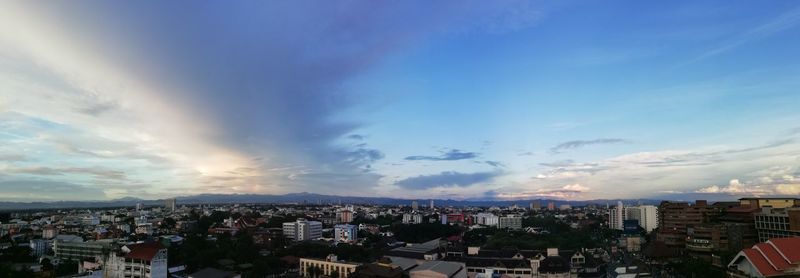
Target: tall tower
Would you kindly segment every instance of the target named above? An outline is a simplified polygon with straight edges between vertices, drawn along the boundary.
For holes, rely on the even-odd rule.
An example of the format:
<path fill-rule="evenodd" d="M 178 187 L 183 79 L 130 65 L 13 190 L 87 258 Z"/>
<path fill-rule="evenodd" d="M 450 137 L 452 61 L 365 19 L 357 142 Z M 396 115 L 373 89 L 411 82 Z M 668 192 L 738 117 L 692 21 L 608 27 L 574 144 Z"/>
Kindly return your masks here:
<path fill-rule="evenodd" d="M 434 201 L 432 198 L 430 201 L 430 204 L 429 208 L 432 209 L 434 208 Z"/>

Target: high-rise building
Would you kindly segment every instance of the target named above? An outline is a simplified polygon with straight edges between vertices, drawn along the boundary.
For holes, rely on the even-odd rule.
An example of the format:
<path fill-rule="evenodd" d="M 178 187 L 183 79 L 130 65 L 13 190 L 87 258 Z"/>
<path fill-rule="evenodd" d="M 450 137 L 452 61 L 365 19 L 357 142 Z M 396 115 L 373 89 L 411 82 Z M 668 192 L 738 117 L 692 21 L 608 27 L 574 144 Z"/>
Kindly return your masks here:
<path fill-rule="evenodd" d="M 625 211 L 624 204 L 620 201 L 618 201 L 617 206 L 609 211 L 609 228 L 617 230 L 624 230 Z"/>
<path fill-rule="evenodd" d="M 429 208 L 432 209 L 436 208 L 434 206 L 434 200 L 432 199 L 430 200 L 430 204 Z"/>
<path fill-rule="evenodd" d="M 141 203 L 137 203 L 136 206 L 136 211 L 141 211 L 143 208 L 143 204 Z"/>
<path fill-rule="evenodd" d="M 354 217 L 353 215 L 353 211 L 352 211 L 348 209 L 344 209 L 342 210 L 337 212 L 336 219 L 337 217 L 336 221 L 339 223 L 348 223 L 352 222 Z"/>
<path fill-rule="evenodd" d="M 417 211 L 419 208 L 418 202 L 416 201 L 412 201 L 411 205 L 412 209 L 412 210 Z"/>
<path fill-rule="evenodd" d="M 530 205 L 530 209 L 533 210 L 537 210 L 537 211 L 541 209 L 541 205 L 540 201 L 533 201 Z"/>
<path fill-rule="evenodd" d="M 165 199 L 165 209 L 170 212 L 172 212 L 176 211 L 176 200 L 175 198 Z"/>
<path fill-rule="evenodd" d="M 650 205 L 639 205 L 641 206 L 625 207 L 625 220 L 638 220 L 639 225 L 646 231 L 649 233 L 658 227 L 658 211 L 657 207 Z"/>
<path fill-rule="evenodd" d="M 295 241 L 299 241 L 312 240 L 318 239 L 322 237 L 322 223 L 317 221 L 310 221 L 301 218 L 294 222 L 287 222 L 283 223 L 283 232 L 284 236 Z"/>
<path fill-rule="evenodd" d="M 341 224 L 334 227 L 334 241 L 338 243 L 344 242 L 345 243 L 355 242 L 358 237 L 358 226 L 347 224 Z"/>
<path fill-rule="evenodd" d="M 547 209 L 551 211 L 555 210 L 555 206 L 554 202 L 549 202 L 547 206 Z"/>
<path fill-rule="evenodd" d="M 517 230 L 522 229 L 522 218 L 514 215 L 508 215 L 510 216 L 499 217 L 498 228 L 500 229 L 504 229 L 509 228 L 507 229 Z"/>

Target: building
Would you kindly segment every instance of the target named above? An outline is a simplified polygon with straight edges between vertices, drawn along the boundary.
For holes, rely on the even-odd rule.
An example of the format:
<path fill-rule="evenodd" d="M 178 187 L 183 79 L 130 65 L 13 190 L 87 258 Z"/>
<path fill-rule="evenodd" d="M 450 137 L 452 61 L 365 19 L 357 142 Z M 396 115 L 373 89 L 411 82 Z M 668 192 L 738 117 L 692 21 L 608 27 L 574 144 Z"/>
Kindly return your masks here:
<path fill-rule="evenodd" d="M 429 207 L 431 210 L 435 208 L 434 204 L 434 200 L 432 199 L 431 198 Z"/>
<path fill-rule="evenodd" d="M 759 243 L 750 248 L 741 250 L 727 266 L 728 277 L 742 278 L 751 277 L 800 277 L 800 237 L 793 237 L 791 238 L 778 238 L 770 239 L 763 243 Z"/>
<path fill-rule="evenodd" d="M 800 236 L 800 207 L 778 208 L 762 207 L 761 212 L 755 214 L 755 225 L 760 243 L 772 238 L 780 238 L 785 237 Z"/>
<path fill-rule="evenodd" d="M 353 211 L 352 211 L 348 209 L 343 209 L 345 210 L 338 211 L 336 215 L 336 221 L 339 223 L 349 223 L 353 221 L 354 215 Z"/>
<path fill-rule="evenodd" d="M 555 210 L 555 206 L 554 202 L 549 202 L 547 206 L 547 208 L 550 212 L 551 211 Z"/>
<path fill-rule="evenodd" d="M 499 217 L 498 228 L 501 229 L 507 229 L 518 230 L 522 229 L 522 218 L 514 215 L 510 215 L 503 217 Z"/>
<path fill-rule="evenodd" d="M 423 263 L 409 271 L 409 278 L 467 278 L 467 272 L 464 263 L 443 261 L 429 261 Z"/>
<path fill-rule="evenodd" d="M 119 251 L 111 252 L 105 263 L 105 270 L 104 277 L 109 278 L 164 278 L 168 277 L 168 249 L 159 242 L 151 242 L 149 243 L 140 243 L 123 246 Z"/>
<path fill-rule="evenodd" d="M 537 211 L 541 209 L 541 205 L 540 201 L 535 201 L 530 204 L 530 209 L 533 210 Z"/>
<path fill-rule="evenodd" d="M 418 202 L 416 201 L 412 201 L 411 205 L 412 209 L 412 210 L 417 211 L 419 208 Z"/>
<path fill-rule="evenodd" d="M 110 252 L 112 245 L 112 240 L 107 240 L 89 241 L 85 242 L 81 239 L 60 239 L 57 237 L 53 243 L 53 249 L 56 257 L 62 259 L 78 260 L 90 258 L 103 258 Z"/>
<path fill-rule="evenodd" d="M 316 240 L 322 237 L 322 223 L 317 221 L 310 221 L 301 218 L 296 220 L 295 222 L 287 222 L 283 223 L 283 235 L 287 238 L 296 241 Z"/>
<path fill-rule="evenodd" d="M 625 220 L 638 220 L 639 224 L 643 229 L 649 233 L 658 227 L 658 208 L 654 206 L 650 205 L 639 205 L 641 206 L 627 207 L 625 209 Z"/>
<path fill-rule="evenodd" d="M 171 212 L 172 212 L 176 211 L 177 207 L 176 206 L 176 200 L 175 198 L 165 199 L 165 206 L 166 211 Z"/>
<path fill-rule="evenodd" d="M 474 216 L 474 223 L 477 224 L 488 226 L 497 226 L 499 222 L 499 217 L 491 213 L 479 213 L 475 215 Z"/>
<path fill-rule="evenodd" d="M 658 208 L 659 216 L 659 230 L 657 234 L 657 240 L 662 241 L 671 249 L 682 250 L 685 246 L 685 242 L 687 235 L 687 228 L 705 223 L 711 218 L 719 214 L 718 210 L 710 205 L 704 200 L 698 200 L 692 205 L 686 202 L 677 202 L 663 201 Z"/>
<path fill-rule="evenodd" d="M 357 241 L 358 237 L 358 226 L 347 224 L 342 224 L 334 226 L 334 241 L 338 243 L 349 243 Z"/>
<path fill-rule="evenodd" d="M 436 260 L 440 259 L 440 249 L 442 246 L 440 239 L 435 239 L 430 241 L 422 243 L 409 244 L 389 250 L 387 253 L 388 256 L 398 257 L 411 259 L 422 260 Z"/>
<path fill-rule="evenodd" d="M 768 207 L 777 208 L 800 207 L 800 199 L 796 198 L 741 198 L 739 200 L 740 206 L 744 207 L 759 208 Z"/>
<path fill-rule="evenodd" d="M 31 255 L 38 258 L 46 254 L 46 251 L 51 248 L 52 242 L 53 241 L 42 239 L 31 239 L 29 245 L 31 249 Z"/>
<path fill-rule="evenodd" d="M 339 261 L 336 255 L 331 254 L 324 260 L 305 258 L 300 258 L 299 263 L 300 268 L 299 269 L 300 276 L 305 277 L 318 277 L 322 275 L 328 276 L 332 278 L 346 278 L 356 271 L 356 269 L 360 264 Z M 333 274 L 339 274 L 337 275 L 331 275 Z"/>
<path fill-rule="evenodd" d="M 52 225 L 48 225 L 42 229 L 42 237 L 45 239 L 51 239 L 55 238 L 58 234 L 58 230 L 53 226 Z"/>
<path fill-rule="evenodd" d="M 357 268 L 354 276 L 357 278 L 402 278 L 406 269 L 402 266 L 397 264 L 394 258 L 387 257 L 383 257 L 374 263 L 361 265 Z M 412 268 L 417 265 L 415 261 L 409 260 Z"/>
<path fill-rule="evenodd" d="M 617 230 L 623 230 L 624 226 L 623 227 L 623 222 L 625 218 L 625 210 L 622 202 L 618 200 L 617 206 L 613 209 L 609 211 L 609 228 Z"/>
<path fill-rule="evenodd" d="M 421 224 L 422 222 L 422 215 L 416 213 L 412 214 L 408 213 L 404 213 L 406 214 L 403 214 L 403 218 L 402 223 L 405 224 Z"/>
<path fill-rule="evenodd" d="M 135 207 L 136 209 L 136 211 L 141 211 L 143 208 L 143 204 L 141 203 L 137 203 Z"/>
<path fill-rule="evenodd" d="M 571 205 L 567 204 L 563 204 L 559 206 L 559 210 L 570 210 L 572 209 Z"/>

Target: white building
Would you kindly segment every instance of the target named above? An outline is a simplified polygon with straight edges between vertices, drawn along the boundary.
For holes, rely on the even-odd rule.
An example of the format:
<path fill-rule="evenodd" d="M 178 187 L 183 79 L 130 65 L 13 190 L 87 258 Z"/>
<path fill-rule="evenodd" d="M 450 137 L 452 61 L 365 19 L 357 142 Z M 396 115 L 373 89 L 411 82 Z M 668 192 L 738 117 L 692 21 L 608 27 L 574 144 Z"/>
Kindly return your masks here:
<path fill-rule="evenodd" d="M 297 241 L 314 240 L 318 239 L 322 237 L 322 223 L 318 221 L 308 221 L 305 219 L 298 219 L 294 222 L 289 222 L 283 223 L 283 232 L 284 236 L 290 239 Z"/>
<path fill-rule="evenodd" d="M 422 215 L 418 214 L 414 214 L 407 213 L 403 215 L 403 223 L 406 224 L 418 224 L 422 223 Z"/>
<path fill-rule="evenodd" d="M 609 228 L 617 230 L 623 230 L 624 226 L 623 227 L 623 222 L 625 219 L 625 211 L 623 203 L 620 201 L 618 201 L 617 206 L 613 209 L 609 211 Z"/>
<path fill-rule="evenodd" d="M 475 224 L 477 224 L 489 226 L 497 226 L 499 222 L 499 217 L 493 214 L 489 213 L 479 213 L 474 216 L 474 220 Z"/>
<path fill-rule="evenodd" d="M 164 278 L 168 277 L 168 249 L 156 241 L 151 243 L 142 243 L 123 246 L 118 252 L 111 252 L 105 263 L 105 278 Z"/>
<path fill-rule="evenodd" d="M 510 216 L 499 217 L 498 228 L 501 229 L 507 229 L 505 228 L 516 230 L 522 229 L 522 218 L 515 215 L 508 215 Z"/>
<path fill-rule="evenodd" d="M 642 205 L 640 206 L 632 207 L 628 207 L 625 209 L 626 215 L 626 219 L 631 220 L 638 220 L 640 226 L 649 233 L 653 230 L 658 227 L 658 209 L 656 206 L 648 205 Z"/>

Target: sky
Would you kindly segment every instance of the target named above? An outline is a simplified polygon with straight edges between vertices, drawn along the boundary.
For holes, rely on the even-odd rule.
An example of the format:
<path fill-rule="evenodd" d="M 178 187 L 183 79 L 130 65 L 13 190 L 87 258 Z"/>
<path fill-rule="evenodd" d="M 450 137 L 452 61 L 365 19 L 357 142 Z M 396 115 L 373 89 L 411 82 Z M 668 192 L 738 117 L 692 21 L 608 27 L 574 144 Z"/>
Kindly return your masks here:
<path fill-rule="evenodd" d="M 684 199 L 731 199 L 742 196 L 798 196 L 800 187 L 800 5 L 795 1 L 744 2 L 716 1 L 403 1 L 1 1 L 0 6 L 0 201 L 107 200 L 126 197 L 151 199 L 207 193 L 278 194 L 305 192 L 339 195 L 472 200 L 553 199 L 576 200 L 627 198 Z"/>

